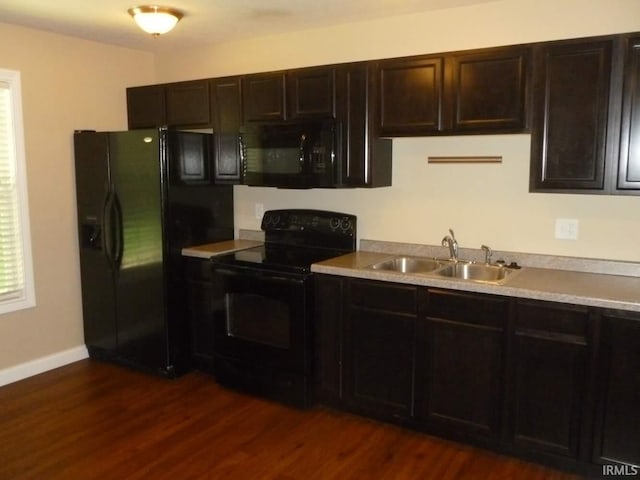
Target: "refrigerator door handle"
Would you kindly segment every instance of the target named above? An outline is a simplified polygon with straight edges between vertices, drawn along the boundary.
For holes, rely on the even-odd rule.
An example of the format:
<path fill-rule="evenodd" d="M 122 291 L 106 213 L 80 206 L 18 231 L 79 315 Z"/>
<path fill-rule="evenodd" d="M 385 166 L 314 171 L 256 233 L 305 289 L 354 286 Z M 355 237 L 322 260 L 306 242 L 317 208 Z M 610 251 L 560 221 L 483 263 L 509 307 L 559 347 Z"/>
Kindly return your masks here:
<path fill-rule="evenodd" d="M 112 214 L 113 194 L 110 186 L 108 186 L 103 206 L 103 223 L 102 227 L 103 235 L 103 249 L 108 262 L 111 269 L 114 270 L 113 239 L 113 223 Z"/>
<path fill-rule="evenodd" d="M 113 259 L 116 270 L 120 270 L 123 256 L 124 245 L 123 234 L 123 219 L 122 210 L 115 187 L 113 193 L 113 203 L 112 210 L 114 214 L 114 219 L 113 224 L 115 228 L 113 237 L 115 241 L 115 244 L 113 254 Z"/>

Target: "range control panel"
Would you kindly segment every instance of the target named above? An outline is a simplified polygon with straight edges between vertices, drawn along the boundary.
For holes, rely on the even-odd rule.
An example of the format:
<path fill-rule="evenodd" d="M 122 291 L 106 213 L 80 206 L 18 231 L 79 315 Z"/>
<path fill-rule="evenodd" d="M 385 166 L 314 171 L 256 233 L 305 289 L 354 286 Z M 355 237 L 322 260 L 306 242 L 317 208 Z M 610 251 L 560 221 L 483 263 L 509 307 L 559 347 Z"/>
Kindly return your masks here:
<path fill-rule="evenodd" d="M 355 237 L 357 225 L 357 217 L 354 215 L 343 213 L 319 210 L 301 209 L 286 209 L 282 210 L 270 210 L 265 212 L 262 218 L 261 229 L 268 234 L 273 234 L 289 232 L 299 232 L 308 235 L 347 237 Z"/>

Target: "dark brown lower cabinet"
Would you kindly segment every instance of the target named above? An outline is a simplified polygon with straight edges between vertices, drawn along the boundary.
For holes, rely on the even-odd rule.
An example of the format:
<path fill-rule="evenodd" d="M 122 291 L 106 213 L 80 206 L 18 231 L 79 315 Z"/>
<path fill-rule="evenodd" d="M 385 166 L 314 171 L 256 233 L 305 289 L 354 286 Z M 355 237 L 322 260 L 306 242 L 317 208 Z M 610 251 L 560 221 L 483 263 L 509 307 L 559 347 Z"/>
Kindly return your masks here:
<path fill-rule="evenodd" d="M 426 293 L 425 309 L 426 317 L 420 319 L 416 373 L 416 415 L 421 423 L 428 428 L 458 437 L 471 437 L 496 444 L 499 439 L 503 392 L 505 341 L 509 300 L 499 297 L 434 289 L 428 289 Z"/>
<path fill-rule="evenodd" d="M 602 320 L 602 331 L 601 368 L 599 382 L 599 395 L 594 462 L 606 464 L 631 464 L 640 467 L 640 315 L 622 312 L 604 312 Z M 639 467 L 635 475 L 640 474 Z"/>
<path fill-rule="evenodd" d="M 526 452 L 535 452 L 576 459 L 585 454 L 589 444 L 589 424 L 587 420 L 591 403 L 589 396 L 589 374 L 592 348 L 591 331 L 593 324 L 588 308 L 546 302 L 518 301 L 515 316 L 515 328 L 513 336 L 511 366 L 511 387 L 509 392 L 511 403 L 509 439 L 516 448 Z"/>
<path fill-rule="evenodd" d="M 402 422 L 412 417 L 414 348 L 415 344 L 415 329 L 417 305 L 417 287 L 359 280 L 351 280 L 348 289 L 348 310 L 345 324 L 344 339 L 344 400 L 351 409 L 372 415 L 377 418 L 394 420 Z"/>
<path fill-rule="evenodd" d="M 315 397 L 317 401 L 326 404 L 339 406 L 343 396 L 342 376 L 343 334 L 345 303 L 345 290 L 347 282 L 346 278 L 327 275 L 316 275 L 314 280 L 315 300 L 314 343 L 314 371 Z"/>
<path fill-rule="evenodd" d="M 185 258 L 187 278 L 189 318 L 191 329 L 191 337 L 192 359 L 193 366 L 199 370 L 212 374 L 214 373 L 213 349 L 213 319 L 214 311 L 224 308 L 222 286 L 214 280 L 210 267 L 210 263 L 207 259 L 191 258 Z"/>
<path fill-rule="evenodd" d="M 640 314 L 558 303 L 359 279 L 318 275 L 316 281 L 316 384 L 320 402 L 445 437 L 483 446 L 523 458 L 599 477 L 607 465 L 622 466 L 640 474 Z"/>

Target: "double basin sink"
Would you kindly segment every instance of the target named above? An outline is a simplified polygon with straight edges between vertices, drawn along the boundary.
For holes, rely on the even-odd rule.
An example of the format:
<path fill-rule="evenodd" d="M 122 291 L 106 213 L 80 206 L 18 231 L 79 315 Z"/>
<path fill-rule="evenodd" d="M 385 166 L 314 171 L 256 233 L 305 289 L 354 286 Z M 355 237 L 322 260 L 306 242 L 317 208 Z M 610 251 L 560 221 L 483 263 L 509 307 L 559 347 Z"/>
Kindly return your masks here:
<path fill-rule="evenodd" d="M 484 283 L 500 285 L 506 282 L 516 269 L 497 264 L 487 264 L 446 260 L 442 259 L 404 256 L 400 256 L 368 266 L 374 270 L 386 271 L 407 274 L 423 274 L 438 278 L 456 279 Z"/>

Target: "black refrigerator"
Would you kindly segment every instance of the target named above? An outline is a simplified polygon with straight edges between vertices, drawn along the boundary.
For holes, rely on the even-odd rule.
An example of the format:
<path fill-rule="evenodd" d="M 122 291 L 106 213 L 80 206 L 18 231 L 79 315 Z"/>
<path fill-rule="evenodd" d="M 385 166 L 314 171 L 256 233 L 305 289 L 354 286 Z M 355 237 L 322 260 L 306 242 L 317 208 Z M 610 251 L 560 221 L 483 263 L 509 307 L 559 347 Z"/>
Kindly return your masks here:
<path fill-rule="evenodd" d="M 215 185 L 213 181 L 212 134 L 155 129 L 118 132 L 77 131 L 74 135 L 75 166 L 84 335 L 90 357 L 110 361 L 170 377 L 180 375 L 190 368 L 190 332 L 185 273 L 181 253 L 183 247 L 233 238 L 233 191 L 231 185 Z"/>

